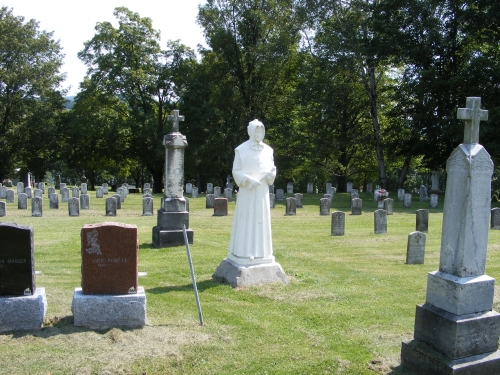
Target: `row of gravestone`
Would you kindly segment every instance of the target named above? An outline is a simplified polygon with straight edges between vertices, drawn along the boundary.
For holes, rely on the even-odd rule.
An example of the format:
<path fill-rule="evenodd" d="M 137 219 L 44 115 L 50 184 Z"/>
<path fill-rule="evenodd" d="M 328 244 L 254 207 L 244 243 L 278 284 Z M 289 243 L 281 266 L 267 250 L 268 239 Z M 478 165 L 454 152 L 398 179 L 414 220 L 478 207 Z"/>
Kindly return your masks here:
<path fill-rule="evenodd" d="M 218 199 L 221 193 L 221 188 L 217 186 L 214 187 L 212 183 L 207 183 L 206 190 L 206 194 L 215 194 Z M 198 193 L 198 188 L 193 186 L 192 183 L 186 183 L 185 190 L 186 194 L 192 194 L 195 188 Z M 333 188 L 331 183 L 327 183 L 325 186 L 325 194 L 335 194 L 335 188 Z M 294 194 L 293 189 L 293 183 L 289 182 L 287 185 L 287 194 Z M 312 194 L 314 190 L 313 183 L 307 183 L 307 193 Z M 225 191 L 228 188 L 232 193 L 233 189 L 233 185 L 228 181 Z M 274 185 L 269 185 L 269 193 L 275 193 L 275 189 Z M 276 192 L 278 195 L 280 190 L 284 194 L 284 189 L 277 189 Z"/>
<path fill-rule="evenodd" d="M 104 329 L 117 326 L 124 327 L 143 327 L 146 322 L 146 297 L 143 288 L 138 286 L 138 231 L 135 225 L 108 222 L 94 225 L 84 225 L 81 231 L 81 287 L 75 288 L 71 309 L 73 313 L 75 326 L 82 326 L 94 329 Z M 44 288 L 37 287 L 35 275 L 33 228 L 10 223 L 0 223 L 0 305 L 0 332 L 40 329 L 47 309 L 47 301 Z"/>

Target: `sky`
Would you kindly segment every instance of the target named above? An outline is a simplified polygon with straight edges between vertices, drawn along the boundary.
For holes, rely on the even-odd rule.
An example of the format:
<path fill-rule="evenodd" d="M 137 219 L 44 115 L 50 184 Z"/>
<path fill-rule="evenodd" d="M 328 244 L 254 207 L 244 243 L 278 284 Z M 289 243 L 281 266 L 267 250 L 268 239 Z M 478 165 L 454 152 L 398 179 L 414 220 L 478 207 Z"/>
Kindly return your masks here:
<path fill-rule="evenodd" d="M 114 8 L 123 6 L 143 17 L 148 17 L 152 19 L 153 28 L 161 31 L 161 47 L 165 48 L 167 40 L 175 40 L 180 39 L 182 43 L 196 50 L 199 43 L 205 45 L 201 27 L 196 22 L 199 4 L 203 4 L 204 0 L 85 0 L 81 1 L 43 0 L 0 0 L 0 5 L 12 8 L 14 16 L 23 16 L 27 20 L 34 19 L 39 22 L 39 29 L 54 33 L 53 38 L 59 41 L 65 55 L 64 62 L 61 71 L 66 73 L 66 80 L 63 84 L 63 88 L 69 89 L 67 96 L 76 95 L 79 83 L 83 81 L 87 68 L 77 57 L 77 53 L 83 49 L 83 43 L 91 39 L 95 34 L 95 26 L 97 22 L 110 21 L 116 28 L 118 24 L 113 14 Z"/>

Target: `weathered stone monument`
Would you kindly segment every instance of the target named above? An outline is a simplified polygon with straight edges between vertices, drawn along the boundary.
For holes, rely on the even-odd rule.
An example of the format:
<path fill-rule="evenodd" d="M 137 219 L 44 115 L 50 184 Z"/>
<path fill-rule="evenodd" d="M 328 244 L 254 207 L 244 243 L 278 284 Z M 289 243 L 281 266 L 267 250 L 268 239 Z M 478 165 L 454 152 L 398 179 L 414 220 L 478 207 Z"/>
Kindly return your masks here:
<path fill-rule="evenodd" d="M 198 198 L 198 187 L 194 186 L 192 188 L 191 197 L 194 198 Z"/>
<path fill-rule="evenodd" d="M 398 201 L 402 202 L 404 199 L 405 194 L 405 190 L 403 189 L 398 189 Z"/>
<path fill-rule="evenodd" d="M 232 189 L 230 188 L 225 188 L 224 191 L 224 198 L 226 198 L 228 202 L 232 202 Z"/>
<path fill-rule="evenodd" d="M 213 194 L 214 192 L 214 188 L 213 183 L 207 183 L 207 189 L 206 193 L 209 194 Z"/>
<path fill-rule="evenodd" d="M 262 142 L 265 134 L 264 124 L 257 120 L 250 122 L 247 129 L 249 140 L 236 147 L 232 171 L 235 183 L 239 186 L 238 196 L 234 216 L 228 255 L 220 264 L 215 271 L 213 276 L 225 280 L 234 287 L 251 285 L 260 283 L 279 282 L 288 283 L 288 278 L 273 255 L 270 206 L 269 199 L 269 185 L 273 184 L 276 174 L 272 148 Z"/>
<path fill-rule="evenodd" d="M 117 198 L 116 198 L 113 196 L 106 198 L 105 203 L 105 216 L 116 216 L 117 210 Z"/>
<path fill-rule="evenodd" d="M 115 198 L 116 202 L 116 207 L 117 209 L 121 209 L 121 198 L 119 194 L 113 194 L 111 197 Z"/>
<path fill-rule="evenodd" d="M 362 199 L 359 198 L 355 198 L 351 200 L 351 215 L 362 215 Z"/>
<path fill-rule="evenodd" d="M 0 217 L 2 217 L 6 216 L 6 202 L 0 202 Z"/>
<path fill-rule="evenodd" d="M 411 208 L 412 200 L 412 195 L 408 193 L 406 193 L 405 195 L 404 193 L 403 203 L 403 207 L 406 208 Z"/>
<path fill-rule="evenodd" d="M 383 208 L 387 213 L 387 215 L 393 215 L 394 201 L 394 200 L 390 198 L 386 198 L 383 202 Z"/>
<path fill-rule="evenodd" d="M 321 198 L 320 201 L 320 215 L 323 216 L 330 216 L 330 214 L 331 202 L 329 198 Z"/>
<path fill-rule="evenodd" d="M 301 193 L 296 193 L 295 192 L 294 197 L 296 200 L 296 207 L 299 208 L 303 208 L 303 194 Z"/>
<path fill-rule="evenodd" d="M 83 193 L 80 196 L 80 205 L 81 209 L 90 209 L 90 198 L 89 194 Z"/>
<path fill-rule="evenodd" d="M 103 190 L 102 186 L 97 186 L 96 189 L 96 198 L 103 198 Z"/>
<path fill-rule="evenodd" d="M 79 203 L 79 199 L 75 197 L 73 197 L 68 200 L 68 210 L 69 216 L 79 216 L 80 210 Z"/>
<path fill-rule="evenodd" d="M 214 192 L 215 198 L 221 198 L 221 187 L 217 186 L 215 187 L 214 188 Z"/>
<path fill-rule="evenodd" d="M 312 194 L 314 190 L 314 188 L 313 183 L 309 182 L 308 184 L 307 182 L 306 193 L 308 194 Z"/>
<path fill-rule="evenodd" d="M 214 194 L 206 194 L 206 207 L 207 209 L 212 208 L 214 208 L 215 196 Z"/>
<path fill-rule="evenodd" d="M 346 187 L 346 192 L 350 193 L 353 187 L 353 183 L 351 182 L 347 182 Z"/>
<path fill-rule="evenodd" d="M 287 194 L 293 194 L 294 192 L 294 187 L 292 182 L 288 182 L 287 185 Z"/>
<path fill-rule="evenodd" d="M 108 195 L 109 190 L 108 189 L 108 183 L 102 183 L 103 194 L 106 195 Z"/>
<path fill-rule="evenodd" d="M 387 213 L 384 209 L 379 209 L 374 212 L 374 233 L 377 234 L 386 234 L 387 232 Z"/>
<path fill-rule="evenodd" d="M 430 194 L 430 198 L 429 203 L 430 208 L 437 208 L 438 204 L 438 195 L 433 193 L 434 194 Z"/>
<path fill-rule="evenodd" d="M 0 186 L 0 199 L 6 199 L 7 195 L 7 187 L 5 186 Z"/>
<path fill-rule="evenodd" d="M 40 197 L 34 197 L 32 200 L 32 216 L 35 217 L 42 217 L 43 213 L 43 209 L 42 198 Z"/>
<path fill-rule="evenodd" d="M 28 199 L 27 194 L 23 193 L 19 193 L 21 194 L 18 194 L 18 209 L 27 209 L 27 203 Z"/>
<path fill-rule="evenodd" d="M 173 123 L 172 131 L 164 137 L 163 143 L 165 150 L 164 197 L 161 208 L 157 211 L 157 224 L 152 231 L 152 242 L 154 247 L 159 248 L 184 245 L 184 241 L 183 226 L 185 225 L 189 244 L 193 242 L 194 233 L 192 229 L 189 229 L 189 213 L 186 206 L 186 200 L 183 195 L 184 175 L 184 151 L 188 144 L 185 136 L 179 132 L 179 121 L 184 121 L 184 116 L 180 116 L 178 110 L 174 110 L 172 115 L 170 115 L 166 118 Z"/>
<path fill-rule="evenodd" d="M 154 209 L 153 207 L 154 203 L 154 199 L 151 197 L 146 197 L 144 198 L 143 199 L 143 216 L 153 216 Z"/>
<path fill-rule="evenodd" d="M 500 230 L 500 208 L 498 207 L 491 209 L 490 228 L 496 230 Z"/>
<path fill-rule="evenodd" d="M 34 259 L 34 244 L 33 227 L 23 226 L 12 223 L 0 223 L 0 332 L 27 330 L 40 330 L 47 310 L 47 302 L 44 288 L 36 287 Z"/>
<path fill-rule="evenodd" d="M 416 231 L 423 232 L 428 232 L 429 212 L 428 210 L 424 209 L 420 209 L 416 211 Z"/>
<path fill-rule="evenodd" d="M 425 185 L 421 185 L 419 191 L 420 201 L 423 202 L 428 200 L 428 190 L 426 186 Z"/>
<path fill-rule="evenodd" d="M 275 208 L 276 198 L 275 194 L 273 193 L 269 193 L 270 204 L 270 208 Z"/>
<path fill-rule="evenodd" d="M 465 120 L 464 142 L 453 151 L 447 162 L 447 180 L 443 214 L 443 222 L 439 270 L 428 274 L 426 302 L 416 308 L 414 339 L 402 344 L 401 357 L 402 366 L 422 374 L 460 374 L 477 375 L 481 374 L 496 375 L 500 374 L 500 352 L 498 348 L 500 332 L 500 314 L 493 310 L 494 286 L 495 280 L 485 274 L 486 257 L 488 240 L 491 191 L 491 178 L 493 171 L 493 164 L 488 153 L 479 143 L 479 122 L 487 120 L 488 112 L 480 109 L 480 98 L 468 97 L 466 108 L 458 108 L 457 118 Z"/>
<path fill-rule="evenodd" d="M 192 192 L 192 187 L 193 187 L 192 183 L 186 183 L 185 188 L 185 193 L 187 194 L 191 194 Z"/>
<path fill-rule="evenodd" d="M 331 235 L 334 236 L 343 236 L 345 231 L 345 213 L 340 211 L 336 211 L 332 213 L 331 222 Z"/>
<path fill-rule="evenodd" d="M 288 216 L 292 216 L 296 215 L 297 202 L 296 198 L 292 197 L 288 197 L 286 200 L 286 211 L 285 215 Z"/>
<path fill-rule="evenodd" d="M 61 202 L 63 203 L 68 202 L 69 198 L 69 189 L 65 187 L 61 187 L 60 191 L 61 197 Z"/>
<path fill-rule="evenodd" d="M 72 197 L 75 198 L 79 198 L 80 192 L 79 188 L 76 186 L 75 185 L 72 189 Z"/>
<path fill-rule="evenodd" d="M 214 212 L 213 216 L 227 216 L 228 214 L 228 199 L 226 198 L 215 198 L 214 201 Z"/>
<path fill-rule="evenodd" d="M 91 225 L 84 225 L 81 232 L 82 279 L 80 288 L 75 288 L 71 309 L 73 313 L 75 326 L 82 326 L 94 329 L 105 329 L 113 327 L 143 327 L 146 322 L 146 298 L 143 287 L 138 287 L 138 231 L 136 225 L 107 222 Z"/>
<path fill-rule="evenodd" d="M 426 236 L 423 232 L 416 231 L 409 234 L 408 237 L 407 247 L 406 264 L 424 264 L 426 238 Z"/>
<path fill-rule="evenodd" d="M 284 199 L 284 190 L 282 189 L 277 189 L 276 192 L 276 199 L 278 202 L 282 202 Z"/>
<path fill-rule="evenodd" d="M 6 195 L 6 203 L 14 203 L 15 195 L 13 190 L 7 190 Z"/>

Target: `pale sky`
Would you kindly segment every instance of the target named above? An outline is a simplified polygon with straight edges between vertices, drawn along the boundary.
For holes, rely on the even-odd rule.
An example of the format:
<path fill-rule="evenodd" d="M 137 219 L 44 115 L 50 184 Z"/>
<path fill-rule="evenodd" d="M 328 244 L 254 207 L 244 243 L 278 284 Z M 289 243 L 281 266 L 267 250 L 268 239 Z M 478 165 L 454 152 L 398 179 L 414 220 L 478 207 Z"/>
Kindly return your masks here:
<path fill-rule="evenodd" d="M 53 38 L 59 41 L 65 55 L 64 62 L 61 71 L 66 73 L 66 80 L 63 84 L 63 88 L 71 87 L 67 95 L 74 95 L 79 91 L 78 87 L 86 72 L 86 66 L 77 58 L 77 53 L 83 49 L 83 43 L 91 39 L 95 33 L 94 28 L 97 22 L 109 21 L 118 26 L 113 13 L 115 7 L 124 6 L 143 17 L 148 17 L 152 19 L 153 28 L 161 31 L 161 48 L 165 47 L 167 40 L 175 40 L 180 39 L 182 43 L 196 50 L 199 43 L 205 45 L 201 27 L 196 22 L 199 4 L 204 4 L 204 0 L 93 0 L 73 1 L 51 0 L 0 0 L 0 5 L 12 8 L 14 16 L 23 16 L 25 20 L 34 19 L 39 22 L 39 29 L 54 32 Z"/>

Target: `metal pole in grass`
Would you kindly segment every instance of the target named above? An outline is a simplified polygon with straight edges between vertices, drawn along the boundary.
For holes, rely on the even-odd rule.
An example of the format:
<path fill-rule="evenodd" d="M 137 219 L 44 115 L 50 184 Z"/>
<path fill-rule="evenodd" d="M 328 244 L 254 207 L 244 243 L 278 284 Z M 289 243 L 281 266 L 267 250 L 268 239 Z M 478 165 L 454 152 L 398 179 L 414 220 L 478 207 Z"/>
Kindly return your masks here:
<path fill-rule="evenodd" d="M 184 238 L 186 246 L 187 255 L 190 268 L 191 275 L 194 291 L 196 301 L 197 305 L 200 322 L 200 325 L 203 325 L 203 317 L 199 298 L 197 286 L 193 267 L 191 255 L 188 240 L 186 229 L 185 225 L 183 223 L 183 230 Z"/>

